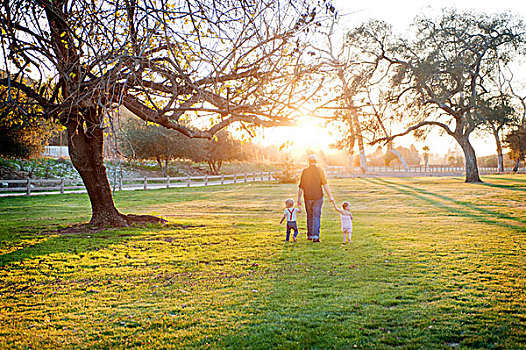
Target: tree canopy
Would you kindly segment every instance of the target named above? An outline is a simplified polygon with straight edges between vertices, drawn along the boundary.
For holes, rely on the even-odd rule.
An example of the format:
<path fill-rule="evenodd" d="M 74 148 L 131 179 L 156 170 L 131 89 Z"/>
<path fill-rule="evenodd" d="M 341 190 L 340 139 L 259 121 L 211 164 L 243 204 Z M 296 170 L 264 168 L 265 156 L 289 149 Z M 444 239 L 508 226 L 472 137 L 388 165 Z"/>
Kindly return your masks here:
<path fill-rule="evenodd" d="M 378 31 L 378 25 L 366 25 L 358 29 L 358 34 L 367 45 L 362 48 L 368 55 L 372 53 L 390 66 L 389 79 L 392 99 L 403 108 L 407 130 L 389 137 L 379 138 L 375 142 L 389 140 L 429 126 L 438 127 L 457 141 L 464 152 L 466 168 L 466 182 L 480 182 L 475 153 L 468 136 L 480 125 L 481 118 L 477 116 L 485 110 L 484 100 L 501 93 L 490 78 L 499 68 L 508 64 L 516 53 L 524 49 L 525 38 L 524 23 L 509 14 L 499 14 L 489 15 L 451 10 L 445 10 L 438 18 L 422 16 L 415 20 L 415 38 L 396 38 L 383 30 Z"/>
<path fill-rule="evenodd" d="M 130 218 L 119 213 L 114 206 L 102 158 L 103 134 L 115 107 L 124 106 L 139 118 L 180 132 L 190 137 L 210 138 L 221 129 L 235 122 L 249 132 L 250 125 L 274 125 L 284 123 L 306 96 L 299 91 L 312 88 L 310 83 L 300 78 L 310 69 L 301 60 L 303 39 L 322 16 L 334 14 L 334 8 L 326 1 L 305 1 L 299 2 L 266 0 L 260 1 L 231 0 L 227 1 L 201 0 L 127 0 L 121 1 L 11 0 L 0 7 L 1 48 L 7 60 L 5 69 L 11 74 L 0 80 L 0 85 L 8 88 L 15 97 L 20 90 L 27 95 L 28 100 L 10 99 L 9 103 L 27 111 L 30 103 L 38 106 L 31 113 L 44 119 L 57 118 L 67 129 L 71 160 L 86 184 L 92 207 L 92 224 L 126 225 Z M 26 85 L 23 79 L 29 75 L 37 82 L 35 86 Z"/>

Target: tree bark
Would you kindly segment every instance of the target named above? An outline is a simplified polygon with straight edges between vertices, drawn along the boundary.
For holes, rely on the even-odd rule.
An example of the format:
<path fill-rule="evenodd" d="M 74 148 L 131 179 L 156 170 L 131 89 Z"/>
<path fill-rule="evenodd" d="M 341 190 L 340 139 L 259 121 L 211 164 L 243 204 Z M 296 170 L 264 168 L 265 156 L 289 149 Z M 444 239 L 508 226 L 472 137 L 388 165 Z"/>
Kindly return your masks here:
<path fill-rule="evenodd" d="M 492 125 L 491 124 L 492 133 L 494 136 L 496 143 L 497 150 L 498 164 L 498 172 L 504 172 L 504 161 L 502 143 L 499 136 L 499 130 L 497 129 Z"/>
<path fill-rule="evenodd" d="M 361 169 L 364 174 L 367 172 L 367 163 L 364 146 L 363 138 L 361 130 L 361 127 L 357 116 L 356 113 L 353 113 L 353 122 L 355 129 L 355 133 L 359 148 L 360 164 Z"/>
<path fill-rule="evenodd" d="M 397 157 L 406 171 L 409 171 L 409 167 L 402 154 L 398 151 L 393 148 L 392 143 L 393 142 L 389 142 L 388 151 L 389 152 L 390 152 L 397 156 Z"/>
<path fill-rule="evenodd" d="M 160 168 L 162 177 L 166 177 L 166 170 L 162 163 L 162 159 L 161 161 L 160 156 L 156 156 L 156 160 Z"/>
<path fill-rule="evenodd" d="M 69 152 L 73 165 L 79 173 L 87 190 L 90 199 L 92 210 L 92 217 L 89 223 L 96 226 L 126 226 L 126 219 L 116 208 L 113 201 L 111 189 L 107 176 L 106 169 L 103 160 L 103 133 L 100 127 L 92 127 L 91 130 L 85 130 L 83 125 L 79 125 L 77 117 L 71 117 L 67 123 L 68 141 Z"/>
<path fill-rule="evenodd" d="M 74 166 L 79 173 L 84 183 L 91 203 L 92 211 L 92 216 L 89 224 L 98 227 L 123 227 L 135 222 L 165 222 L 165 220 L 151 216 L 145 215 L 125 215 L 120 213 L 115 207 L 103 157 L 103 131 L 99 124 L 81 123 L 81 118 L 75 115 L 67 119 L 66 125 L 68 137 L 68 147 L 71 160 Z"/>
<path fill-rule="evenodd" d="M 520 157 L 518 158 L 517 159 L 512 171 L 513 173 L 517 173 L 519 168 L 520 162 Z"/>
<path fill-rule="evenodd" d="M 455 138 L 460 145 L 464 153 L 465 163 L 466 178 L 465 182 L 470 183 L 478 183 L 482 182 L 480 178 L 478 169 L 477 160 L 474 148 L 472 146 L 467 136 L 461 135 L 463 136 L 456 136 Z"/>

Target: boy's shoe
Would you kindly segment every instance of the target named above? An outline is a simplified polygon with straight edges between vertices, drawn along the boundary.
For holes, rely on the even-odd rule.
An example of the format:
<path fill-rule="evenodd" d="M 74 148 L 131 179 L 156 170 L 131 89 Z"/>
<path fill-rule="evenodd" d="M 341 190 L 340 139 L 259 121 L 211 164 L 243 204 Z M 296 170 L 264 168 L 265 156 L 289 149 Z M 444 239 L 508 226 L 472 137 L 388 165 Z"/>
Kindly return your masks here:
<path fill-rule="evenodd" d="M 320 242 L 320 240 L 318 239 L 313 239 L 311 240 L 315 243 Z"/>
<path fill-rule="evenodd" d="M 297 241 L 296 237 L 293 237 L 293 241 L 296 242 L 297 242 Z"/>

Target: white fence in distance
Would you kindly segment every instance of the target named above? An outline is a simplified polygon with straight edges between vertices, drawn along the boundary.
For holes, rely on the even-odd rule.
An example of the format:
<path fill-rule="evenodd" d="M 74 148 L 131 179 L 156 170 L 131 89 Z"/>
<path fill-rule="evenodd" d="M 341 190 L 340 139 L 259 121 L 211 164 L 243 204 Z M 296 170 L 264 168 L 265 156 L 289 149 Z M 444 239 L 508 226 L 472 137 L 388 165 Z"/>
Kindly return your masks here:
<path fill-rule="evenodd" d="M 272 181 L 276 172 L 251 172 L 253 173 L 233 174 L 228 175 L 169 177 L 160 177 L 128 178 L 130 179 L 119 178 L 115 183 L 110 180 L 110 185 L 112 189 L 117 191 L 130 190 L 143 190 L 167 188 L 174 188 L 204 186 L 244 183 L 259 181 Z M 82 193 L 87 191 L 81 179 L 32 179 L 28 178 L 23 180 L 0 180 L 0 196 L 17 195 L 53 194 L 76 193 Z"/>
<path fill-rule="evenodd" d="M 141 190 L 219 185 L 254 182 L 259 181 L 273 181 L 280 172 L 254 172 L 240 174 L 201 176 L 167 177 L 136 178 L 126 179 L 120 178 L 114 183 L 110 178 L 110 184 L 113 190 L 117 191 L 130 190 Z M 81 179 L 28 179 L 21 180 L 0 180 L 0 196 L 12 196 L 46 194 L 85 193 L 86 189 Z M 326 169 L 327 176 L 332 178 L 366 176 L 433 176 L 464 175 L 466 170 L 462 167 L 441 167 L 435 166 L 431 167 L 417 166 L 409 167 L 409 171 L 401 167 L 384 166 L 380 167 L 372 167 L 367 168 L 367 173 L 362 174 L 358 167 L 351 171 L 345 167 L 330 167 Z M 497 168 L 481 167 L 478 172 L 482 175 L 499 173 Z M 526 173 L 526 168 L 519 168 L 519 173 Z M 506 168 L 505 172 L 511 173 L 512 168 Z"/>

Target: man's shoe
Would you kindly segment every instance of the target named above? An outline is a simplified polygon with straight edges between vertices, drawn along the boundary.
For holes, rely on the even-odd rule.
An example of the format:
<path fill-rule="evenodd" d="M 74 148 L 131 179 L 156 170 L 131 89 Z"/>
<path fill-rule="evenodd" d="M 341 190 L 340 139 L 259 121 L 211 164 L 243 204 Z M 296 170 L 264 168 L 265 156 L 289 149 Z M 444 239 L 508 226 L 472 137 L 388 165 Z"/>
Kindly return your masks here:
<path fill-rule="evenodd" d="M 314 243 L 319 242 L 321 241 L 318 239 L 314 239 L 312 240 Z"/>

